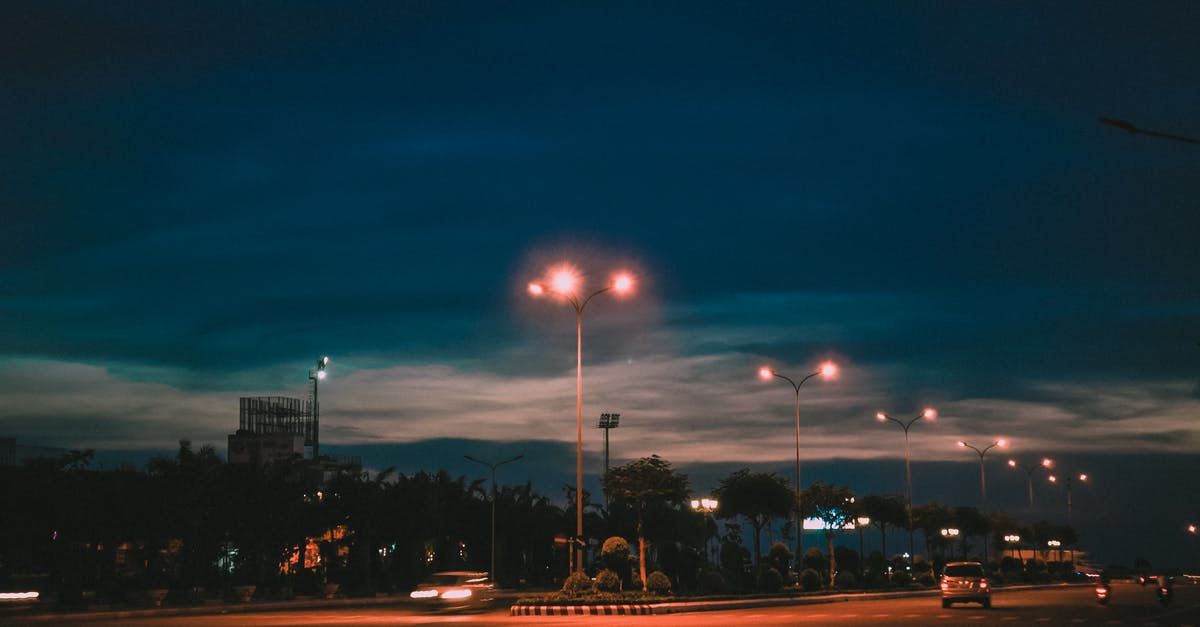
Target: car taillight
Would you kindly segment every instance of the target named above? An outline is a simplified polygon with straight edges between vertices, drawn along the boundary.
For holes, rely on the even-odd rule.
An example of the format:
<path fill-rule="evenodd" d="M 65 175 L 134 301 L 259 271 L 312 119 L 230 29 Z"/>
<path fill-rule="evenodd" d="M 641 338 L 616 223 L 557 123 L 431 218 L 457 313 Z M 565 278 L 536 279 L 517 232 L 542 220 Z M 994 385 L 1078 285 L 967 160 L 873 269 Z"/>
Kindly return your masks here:
<path fill-rule="evenodd" d="M 981 589 L 987 589 L 989 586 L 987 580 L 981 580 L 979 585 Z"/>
<path fill-rule="evenodd" d="M 941 589 L 945 590 L 949 589 L 949 585 L 947 582 L 943 581 L 940 585 Z"/>

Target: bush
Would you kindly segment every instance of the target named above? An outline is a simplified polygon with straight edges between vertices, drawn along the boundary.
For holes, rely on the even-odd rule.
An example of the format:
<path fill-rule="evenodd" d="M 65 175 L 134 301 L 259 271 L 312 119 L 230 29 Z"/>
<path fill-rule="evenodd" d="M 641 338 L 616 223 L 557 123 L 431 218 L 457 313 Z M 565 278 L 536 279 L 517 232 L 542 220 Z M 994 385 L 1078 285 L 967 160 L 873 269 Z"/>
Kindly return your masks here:
<path fill-rule="evenodd" d="M 647 576 L 646 585 L 646 590 L 652 594 L 666 595 L 671 592 L 671 583 L 669 577 L 661 571 L 654 571 Z"/>
<path fill-rule="evenodd" d="M 619 575 L 609 569 L 604 569 L 598 573 L 595 582 L 595 589 L 599 592 L 620 592 L 622 588 L 622 583 Z"/>
<path fill-rule="evenodd" d="M 719 571 L 713 570 L 707 570 L 701 576 L 699 582 L 699 586 L 701 594 L 719 594 L 726 592 L 726 586 L 724 578 Z"/>
<path fill-rule="evenodd" d="M 589 576 L 585 572 L 576 571 L 565 580 L 561 591 L 569 597 L 577 597 L 589 593 L 593 591 L 593 584 Z"/>
<path fill-rule="evenodd" d="M 842 570 L 837 573 L 835 577 L 835 586 L 840 589 L 845 588 L 854 588 L 858 586 L 857 578 L 852 571 Z"/>
<path fill-rule="evenodd" d="M 781 573 L 786 573 L 794 556 L 789 547 L 781 542 L 774 542 L 771 546 L 766 557 L 769 564 L 775 568 Z"/>
<path fill-rule="evenodd" d="M 757 581 L 758 589 L 764 592 L 777 592 L 782 589 L 783 579 L 778 569 L 771 567 L 767 567 L 759 570 Z"/>
<path fill-rule="evenodd" d="M 805 553 L 802 561 L 804 568 L 820 571 L 828 568 L 829 561 L 823 553 L 818 549 L 814 547 L 810 547 Z"/>
<path fill-rule="evenodd" d="M 928 588 L 932 588 L 935 584 L 935 579 L 932 573 L 928 571 L 925 571 L 920 574 L 917 579 L 918 583 L 922 586 Z"/>
<path fill-rule="evenodd" d="M 868 572 L 864 581 L 865 587 L 873 589 L 885 588 L 889 582 L 885 574 L 877 570 L 873 570 Z"/>
<path fill-rule="evenodd" d="M 912 580 L 911 574 L 904 570 L 900 570 L 893 573 L 892 582 L 896 587 L 905 588 L 911 584 Z"/>
<path fill-rule="evenodd" d="M 820 589 L 822 584 L 822 578 L 819 572 L 811 568 L 807 568 L 801 572 L 800 577 L 801 586 L 806 591 L 814 591 Z"/>

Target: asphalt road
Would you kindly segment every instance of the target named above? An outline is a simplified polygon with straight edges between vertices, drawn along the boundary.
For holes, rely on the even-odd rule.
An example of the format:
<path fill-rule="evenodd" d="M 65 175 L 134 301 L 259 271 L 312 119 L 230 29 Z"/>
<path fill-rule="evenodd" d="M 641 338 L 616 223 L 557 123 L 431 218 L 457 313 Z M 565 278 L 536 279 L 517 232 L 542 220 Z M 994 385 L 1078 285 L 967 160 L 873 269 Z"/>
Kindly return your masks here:
<path fill-rule="evenodd" d="M 280 610 L 185 616 L 154 615 L 101 618 L 76 616 L 62 622 L 46 615 L 26 624 L 19 620 L 15 624 L 48 625 L 126 625 L 132 627 L 209 627 L 239 625 L 271 627 L 325 625 L 452 625 L 473 626 L 531 624 L 542 626 L 585 625 L 595 626 L 612 624 L 660 626 L 757 625 L 854 626 L 921 625 L 1006 625 L 1065 626 L 1069 625 L 1200 626 L 1200 586 L 1177 586 L 1175 602 L 1165 609 L 1155 599 L 1154 588 L 1122 583 L 1115 585 L 1113 599 L 1108 606 L 1097 605 L 1091 587 L 1076 587 L 998 592 L 994 596 L 992 609 L 986 610 L 975 604 L 962 604 L 943 610 L 937 596 L 893 599 L 859 600 L 829 603 L 632 617 L 558 616 L 509 617 L 507 608 L 477 613 L 421 614 L 403 605 L 383 605 L 312 610 Z"/>

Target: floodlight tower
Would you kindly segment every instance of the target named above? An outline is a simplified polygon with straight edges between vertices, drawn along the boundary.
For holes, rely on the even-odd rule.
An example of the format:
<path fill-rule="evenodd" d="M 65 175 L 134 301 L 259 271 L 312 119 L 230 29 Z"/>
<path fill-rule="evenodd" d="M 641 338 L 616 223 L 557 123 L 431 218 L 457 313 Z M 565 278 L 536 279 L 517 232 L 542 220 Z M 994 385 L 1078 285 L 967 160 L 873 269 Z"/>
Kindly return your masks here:
<path fill-rule="evenodd" d="M 620 413 L 602 413 L 598 423 L 597 428 L 604 429 L 605 437 L 604 441 L 605 447 L 605 455 L 604 472 L 606 477 L 609 470 L 609 430 L 617 428 L 619 425 Z"/>
<path fill-rule="evenodd" d="M 309 371 L 309 378 L 313 383 L 313 404 L 312 411 L 313 421 L 312 426 L 313 460 L 319 459 L 319 407 L 318 382 L 326 377 L 326 367 L 330 361 L 329 356 L 323 356 L 317 360 L 315 367 Z"/>

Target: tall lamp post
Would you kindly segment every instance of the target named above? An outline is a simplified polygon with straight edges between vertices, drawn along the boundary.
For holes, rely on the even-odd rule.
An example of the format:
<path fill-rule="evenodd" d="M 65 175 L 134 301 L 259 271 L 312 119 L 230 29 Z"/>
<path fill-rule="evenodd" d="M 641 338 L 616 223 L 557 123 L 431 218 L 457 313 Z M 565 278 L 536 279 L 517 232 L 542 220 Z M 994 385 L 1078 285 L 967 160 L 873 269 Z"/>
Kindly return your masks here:
<path fill-rule="evenodd" d="M 319 459 L 319 407 L 318 382 L 326 377 L 326 367 L 330 361 L 329 356 L 323 356 L 317 360 L 314 368 L 309 370 L 309 378 L 313 383 L 313 406 L 312 411 L 313 419 L 312 428 L 313 460 Z"/>
<path fill-rule="evenodd" d="M 1073 480 L 1077 479 L 1081 482 L 1086 482 L 1088 479 L 1088 475 L 1083 473 L 1074 476 L 1068 475 L 1063 478 L 1063 482 L 1065 486 L 1066 492 L 1067 520 L 1069 526 L 1071 522 L 1072 506 L 1072 502 L 1071 489 Z M 1054 474 L 1048 476 L 1048 480 L 1052 483 L 1057 483 L 1059 478 Z"/>
<path fill-rule="evenodd" d="M 981 498 L 981 506 L 980 510 L 981 514 L 986 515 L 987 508 L 986 503 L 986 483 L 985 474 L 984 457 L 989 450 L 996 447 L 1004 447 L 1008 443 L 1003 439 L 998 439 L 991 444 L 981 449 L 961 440 L 957 442 L 958 447 L 969 448 L 977 453 L 979 457 Z M 988 548 L 988 535 L 985 531 L 983 535 L 984 543 L 984 554 L 985 558 L 989 555 Z"/>
<path fill-rule="evenodd" d="M 914 423 L 923 418 L 929 420 L 935 420 L 938 412 L 931 408 L 925 408 L 921 414 L 906 422 L 902 421 L 882 412 L 876 414 L 877 420 L 881 422 L 891 421 L 901 426 L 904 432 L 906 477 L 907 515 L 910 546 L 909 556 L 910 562 L 915 553 L 915 546 L 912 513 L 912 489 L 910 459 L 909 430 Z"/>
<path fill-rule="evenodd" d="M 1030 514 L 1032 516 L 1034 509 L 1034 496 L 1032 476 L 1035 471 L 1040 470 L 1048 470 L 1053 466 L 1053 462 L 1048 458 L 1043 458 L 1039 466 L 1026 466 L 1018 462 L 1014 459 L 1008 459 L 1008 466 L 1019 469 L 1027 474 L 1028 492 L 1028 498 Z"/>
<path fill-rule="evenodd" d="M 522 459 L 524 455 L 520 454 L 512 458 L 496 463 L 490 463 L 473 457 L 469 455 L 464 455 L 465 459 L 488 467 L 491 472 L 491 530 L 490 553 L 490 568 L 489 575 L 494 586 L 497 580 L 495 562 L 495 515 L 497 495 L 496 470 L 499 466 Z"/>
<path fill-rule="evenodd" d="M 620 413 L 602 413 L 596 428 L 604 429 L 605 437 L 605 460 L 604 467 L 606 477 L 609 469 L 609 431 L 619 427 Z"/>
<path fill-rule="evenodd" d="M 774 378 L 780 378 L 791 384 L 795 392 L 795 457 L 796 531 L 797 535 L 795 559 L 799 562 L 802 558 L 803 511 L 801 505 L 801 494 L 802 488 L 800 466 L 800 428 L 799 395 L 800 389 L 803 384 L 814 377 L 819 376 L 827 380 L 836 377 L 838 370 L 836 364 L 829 362 L 824 362 L 817 371 L 809 374 L 797 382 L 767 366 L 760 368 L 759 374 L 762 379 L 767 380 Z"/>
<path fill-rule="evenodd" d="M 574 566 L 576 571 L 583 571 L 583 551 L 579 543 L 583 536 L 582 467 L 582 322 L 585 307 L 596 296 L 611 290 L 624 294 L 633 288 L 633 280 L 631 276 L 623 273 L 615 276 L 607 286 L 581 299 L 577 291 L 581 280 L 579 274 L 574 268 L 564 265 L 552 270 L 547 282 L 532 282 L 527 286 L 531 295 L 538 296 L 548 294 L 560 297 L 571 305 L 577 315 L 577 460 L 576 487 L 576 533 Z"/>

